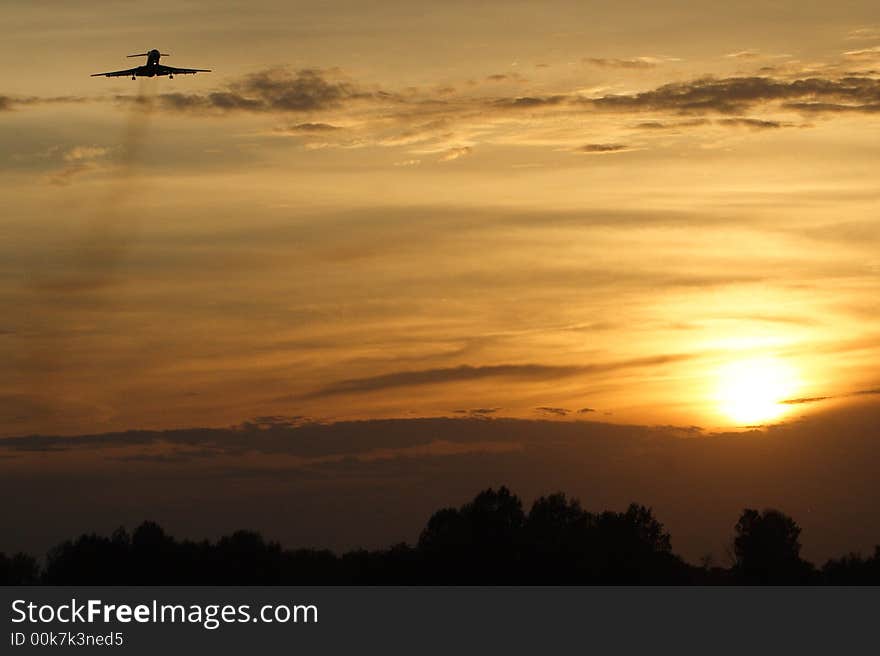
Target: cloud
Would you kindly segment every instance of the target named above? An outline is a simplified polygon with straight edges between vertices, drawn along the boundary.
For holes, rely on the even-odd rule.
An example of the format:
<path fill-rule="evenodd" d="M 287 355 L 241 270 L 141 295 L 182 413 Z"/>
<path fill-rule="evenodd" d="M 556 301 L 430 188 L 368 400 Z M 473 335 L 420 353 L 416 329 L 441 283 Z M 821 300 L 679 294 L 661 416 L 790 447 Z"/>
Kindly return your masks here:
<path fill-rule="evenodd" d="M 880 39 L 880 28 L 871 26 L 872 27 L 864 27 L 851 30 L 845 37 L 849 40 L 869 40 Z"/>
<path fill-rule="evenodd" d="M 445 162 L 453 161 L 467 156 L 471 155 L 473 151 L 472 147 L 468 146 L 458 147 L 447 150 L 441 154 L 438 161 Z"/>
<path fill-rule="evenodd" d="M 597 411 L 593 408 L 585 407 L 578 410 L 577 411 L 578 415 L 579 414 L 593 413 Z"/>
<path fill-rule="evenodd" d="M 629 368 L 656 366 L 696 357 L 691 354 L 671 354 L 626 360 L 583 365 L 509 364 L 481 366 L 464 365 L 453 367 L 395 372 L 369 377 L 344 380 L 334 383 L 309 394 L 303 398 L 319 398 L 346 394 L 365 393 L 401 387 L 454 383 L 495 378 L 504 378 L 518 380 L 547 380 L 584 374 L 606 372 Z"/>
<path fill-rule="evenodd" d="M 760 104 L 773 102 L 842 104 L 854 109 L 864 106 L 864 112 L 880 102 L 880 80 L 864 75 L 849 75 L 838 78 L 810 77 L 791 80 L 760 76 L 719 78 L 705 77 L 683 82 L 675 82 L 634 94 L 611 94 L 595 97 L 586 97 L 576 92 L 541 96 L 531 95 L 486 100 L 461 98 L 454 102 L 439 96 L 364 91 L 361 86 L 340 77 L 338 72 L 307 69 L 292 73 L 286 69 L 271 69 L 252 74 L 230 84 L 224 89 L 205 94 L 163 94 L 159 100 L 167 108 L 183 111 L 206 111 L 225 113 L 236 111 L 269 112 L 312 112 L 341 109 L 353 100 L 372 101 L 382 106 L 392 102 L 406 108 L 406 112 L 387 116 L 410 125 L 429 116 L 433 117 L 430 127 L 448 129 L 452 122 L 478 111 L 482 102 L 496 110 L 535 110 L 568 107 L 573 111 L 591 110 L 620 112 L 669 111 L 682 114 L 705 113 L 740 114 Z M 594 59 L 593 63 L 600 61 L 607 66 L 652 67 L 663 60 L 656 58 L 639 58 L 631 60 Z M 861 58 L 876 53 L 877 48 L 846 52 L 849 58 Z M 506 74 L 495 74 L 489 80 L 522 79 Z M 304 131 L 310 126 L 325 125 L 317 122 L 299 124 Z M 788 108 L 799 109 L 797 105 L 790 104 Z"/>
<path fill-rule="evenodd" d="M 647 121 L 636 124 L 634 127 L 638 129 L 653 130 L 672 130 L 681 128 L 706 126 L 710 124 L 709 119 L 698 118 L 671 122 Z"/>
<path fill-rule="evenodd" d="M 752 50 L 745 50 L 729 53 L 723 56 L 727 58 L 744 59 L 753 59 L 759 57 L 759 52 Z"/>
<path fill-rule="evenodd" d="M 880 388 L 874 388 L 876 389 L 871 389 L 856 391 L 853 395 L 861 396 L 866 395 L 880 395 Z"/>
<path fill-rule="evenodd" d="M 580 101 L 598 109 L 617 111 L 670 111 L 678 113 L 742 113 L 758 104 L 779 101 L 795 102 L 799 101 L 857 103 L 848 105 L 854 110 L 877 111 L 873 108 L 880 102 L 880 80 L 867 77 L 847 77 L 839 79 L 817 78 L 798 79 L 789 81 L 766 77 L 734 77 L 730 78 L 703 78 L 687 82 L 666 84 L 655 89 L 631 95 L 609 95 Z"/>
<path fill-rule="evenodd" d="M 342 129 L 341 127 L 325 123 L 298 123 L 300 124 L 291 125 L 283 128 L 279 128 L 278 131 L 294 134 L 309 134 L 331 132 Z"/>
<path fill-rule="evenodd" d="M 657 121 L 646 121 L 635 125 L 635 129 L 645 129 L 652 130 L 669 129 L 674 126 L 664 123 Z"/>
<path fill-rule="evenodd" d="M 338 72 L 313 69 L 302 69 L 294 73 L 284 68 L 273 68 L 248 75 L 228 85 L 226 89 L 205 94 L 193 94 L 173 93 L 160 95 L 159 100 L 163 107 L 180 111 L 211 111 L 223 113 L 238 111 L 263 112 L 312 112 L 340 108 L 347 100 L 374 97 L 372 93 L 360 91 L 353 83 L 338 78 Z M 132 100 L 127 96 L 120 96 L 120 100 Z"/>
<path fill-rule="evenodd" d="M 98 170 L 100 166 L 96 161 L 106 157 L 110 149 L 98 146 L 87 146 L 79 145 L 66 150 L 61 156 L 66 165 L 61 169 L 52 173 L 49 177 L 50 185 L 65 186 L 71 183 L 74 178 L 86 173 Z"/>
<path fill-rule="evenodd" d="M 880 58 L 880 46 L 875 46 L 869 48 L 859 49 L 845 52 L 842 54 L 846 57 L 854 59 L 869 59 Z"/>
<path fill-rule="evenodd" d="M 524 96 L 520 97 L 499 99 L 492 101 L 492 105 L 497 109 L 531 109 L 558 106 L 571 100 L 571 96 L 559 94 L 558 95 L 538 97 L 539 96 Z"/>
<path fill-rule="evenodd" d="M 502 409 L 499 407 L 493 407 L 489 408 L 458 409 L 453 411 L 456 414 L 464 414 L 473 417 L 487 417 L 496 413 Z"/>
<path fill-rule="evenodd" d="M 96 146 L 75 146 L 64 153 L 63 159 L 68 162 L 93 160 L 105 156 L 108 152 L 107 148 Z"/>
<path fill-rule="evenodd" d="M 559 416 L 567 416 L 571 412 L 569 409 L 558 407 L 543 406 L 535 408 L 536 411 L 542 414 L 548 415 Z"/>
<path fill-rule="evenodd" d="M 294 75 L 284 69 L 274 69 L 251 74 L 232 86 L 233 91 L 258 97 L 269 109 L 287 111 L 308 111 L 336 107 L 344 100 L 360 95 L 350 83 L 328 80 L 323 71 L 312 69 L 302 69 Z"/>
<path fill-rule="evenodd" d="M 533 364 L 525 364 L 519 365 L 506 364 L 502 365 L 478 366 L 463 365 L 456 367 L 396 372 L 371 377 L 343 380 L 310 394 L 306 398 L 316 398 L 344 394 L 369 392 L 399 387 L 461 382 L 494 378 L 509 378 L 523 380 L 537 380 L 571 376 L 579 372 L 580 368 L 575 366 L 564 366 Z"/>
<path fill-rule="evenodd" d="M 410 148 L 408 155 L 397 160 L 412 163 L 424 154 L 435 154 L 440 162 L 451 162 L 471 154 L 481 143 L 538 144 L 562 151 L 602 154 L 628 151 L 627 138 L 614 131 L 630 129 L 637 115 L 650 114 L 634 128 L 646 131 L 679 130 L 713 124 L 722 127 L 768 130 L 799 125 L 779 118 L 779 111 L 807 114 L 880 113 L 880 80 L 865 74 L 831 75 L 840 65 L 809 70 L 792 65 L 766 76 L 704 77 L 652 87 L 639 92 L 612 94 L 605 89 L 579 90 L 548 94 L 503 95 L 497 92 L 500 87 L 489 82 L 522 81 L 515 73 L 496 73 L 483 82 L 483 93 L 456 93 L 453 89 L 413 88 L 391 94 L 352 80 L 335 70 L 273 68 L 246 75 L 206 93 L 169 93 L 158 96 L 159 107 L 197 115 L 230 116 L 242 113 L 264 113 L 287 119 L 275 134 L 311 138 L 308 148 L 351 148 L 374 147 Z M 644 57 L 631 59 L 592 59 L 608 67 L 651 67 L 670 58 Z M 584 117 L 595 117 L 610 142 L 582 145 Z M 0 109 L 44 102 L 62 102 L 63 98 L 25 99 L 0 96 Z M 116 96 L 93 100 L 137 102 L 133 96 Z M 853 56 L 873 49 L 849 52 Z"/>
<path fill-rule="evenodd" d="M 814 403 L 826 400 L 833 398 L 828 396 L 819 396 L 817 397 L 805 397 L 789 399 L 780 401 L 781 404 L 794 405 L 807 404 Z"/>
<path fill-rule="evenodd" d="M 849 393 L 832 396 L 802 397 L 780 401 L 780 404 L 795 405 L 815 403 L 827 400 L 845 398 L 849 398 L 863 396 L 880 395 L 880 388 L 861 390 Z"/>
<path fill-rule="evenodd" d="M 313 422 L 312 418 L 302 415 L 295 415 L 291 416 L 285 415 L 271 415 L 269 416 L 259 416 L 241 423 L 237 428 L 240 430 L 268 430 L 282 428 L 289 428 Z"/>
<path fill-rule="evenodd" d="M 581 146 L 576 151 L 589 154 L 602 154 L 620 152 L 631 150 L 628 146 L 621 144 L 607 143 L 605 144 L 589 144 Z"/>
<path fill-rule="evenodd" d="M 94 170 L 93 166 L 83 163 L 78 163 L 66 167 L 50 175 L 49 180 L 50 184 L 58 186 L 65 186 L 70 184 L 74 178 L 80 175 Z"/>
<path fill-rule="evenodd" d="M 628 69 L 641 69 L 654 68 L 668 61 L 678 61 L 673 58 L 663 58 L 657 57 L 644 56 L 632 58 L 586 58 L 582 61 L 600 67 Z"/>
<path fill-rule="evenodd" d="M 168 464 L 189 463 L 197 460 L 214 457 L 220 454 L 216 449 L 205 448 L 207 449 L 183 449 L 177 450 L 167 453 L 140 453 L 116 456 L 109 456 L 108 459 L 123 462 L 141 462 L 155 464 Z"/>
<path fill-rule="evenodd" d="M 0 111 L 11 111 L 21 106 L 33 106 L 57 104 L 72 104 L 83 103 L 101 99 L 76 96 L 38 97 L 39 96 L 17 97 L 0 94 Z"/>
<path fill-rule="evenodd" d="M 419 121 L 420 117 L 407 115 L 400 120 L 405 125 L 400 129 L 396 129 L 394 134 L 381 137 L 378 142 L 382 145 L 393 146 L 417 144 L 442 138 L 448 138 L 452 136 L 452 122 L 450 118 L 444 117 L 422 122 L 409 122 Z"/>
<path fill-rule="evenodd" d="M 417 166 L 421 164 L 421 160 L 417 159 L 410 159 L 406 160 L 399 161 L 394 163 L 394 166 L 399 167 L 410 167 Z"/>
<path fill-rule="evenodd" d="M 154 431 L 135 431 L 71 436 L 32 435 L 0 439 L 0 453 L 48 453 L 78 450 L 104 453 L 109 456 L 140 460 L 171 462 L 181 458 L 239 456 L 247 452 L 275 456 L 288 456 L 295 459 L 285 462 L 287 466 L 299 467 L 313 462 L 341 456 L 352 457 L 424 447 L 436 443 L 482 443 L 512 440 L 502 428 L 487 432 L 478 428 L 497 408 L 478 408 L 467 412 L 473 416 L 460 418 L 431 418 L 349 421 L 323 424 L 309 421 L 305 418 L 276 416 L 256 418 L 228 428 L 197 428 Z M 498 419 L 499 426 L 516 420 Z"/>
<path fill-rule="evenodd" d="M 354 131 L 360 130 L 357 143 L 395 146 L 431 139 L 449 139 L 453 128 L 465 125 L 473 135 L 484 134 L 496 121 L 491 112 L 528 111 L 534 114 L 544 112 L 575 116 L 586 111 L 625 115 L 642 112 L 669 112 L 677 114 L 743 114 L 763 104 L 777 103 L 782 109 L 807 112 L 877 111 L 880 106 L 880 80 L 864 73 L 822 76 L 802 70 L 796 79 L 770 76 L 704 77 L 663 85 L 633 94 L 608 94 L 592 96 L 581 90 L 545 95 L 526 95 L 510 97 L 450 96 L 454 89 L 408 89 L 400 93 L 372 90 L 343 76 L 338 70 L 272 68 L 247 75 L 209 93 L 169 93 L 158 96 L 162 108 L 193 113 L 228 114 L 239 112 L 289 113 L 352 112 Z M 643 57 L 628 59 L 590 58 L 589 62 L 607 67 L 652 67 L 671 58 Z M 331 133 L 338 129 L 332 122 L 316 120 L 294 124 L 277 132 L 294 134 Z M 0 95 L 0 110 L 27 104 L 86 101 L 81 97 L 21 98 Z M 845 52 L 846 60 L 880 56 L 880 46 Z M 668 121 L 653 119 L 642 124 L 643 129 L 673 127 Z M 517 74 L 499 73 L 487 77 L 488 81 L 522 80 Z M 116 101 L 135 102 L 135 96 L 115 96 Z M 826 73 L 842 66 L 828 64 L 823 69 Z M 388 127 L 400 128 L 395 134 L 387 135 Z M 756 116 L 748 121 L 775 121 Z M 768 127 L 772 125 L 752 123 L 752 127 Z M 742 57 L 750 50 L 730 54 Z M 682 121 L 676 127 L 688 127 Z M 542 129 L 539 123 L 530 129 Z"/>
<path fill-rule="evenodd" d="M 761 130 L 764 129 L 774 129 L 784 127 L 784 123 L 777 121 L 748 118 L 741 118 L 731 118 L 719 119 L 715 122 L 720 125 L 734 127 L 744 127 Z"/>
<path fill-rule="evenodd" d="M 803 102 L 799 103 L 790 103 L 786 104 L 786 108 L 808 113 L 864 113 L 871 114 L 880 112 L 880 102 L 868 104 L 848 104 L 817 102 Z"/>
<path fill-rule="evenodd" d="M 525 82 L 526 80 L 519 74 L 514 73 L 512 74 L 493 74 L 486 77 L 486 81 L 491 82 L 503 82 L 507 81 L 520 82 Z"/>

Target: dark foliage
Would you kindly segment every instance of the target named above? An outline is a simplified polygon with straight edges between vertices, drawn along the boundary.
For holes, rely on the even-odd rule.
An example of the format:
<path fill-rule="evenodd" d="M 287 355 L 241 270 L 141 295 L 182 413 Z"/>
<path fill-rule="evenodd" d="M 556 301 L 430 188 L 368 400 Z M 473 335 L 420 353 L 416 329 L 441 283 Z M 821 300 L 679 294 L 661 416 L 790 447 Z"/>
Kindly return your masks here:
<path fill-rule="evenodd" d="M 8 557 L 4 554 L 0 552 L 0 585 L 31 585 L 39 582 L 40 574 L 36 560 L 31 556 L 21 553 Z"/>
<path fill-rule="evenodd" d="M 41 570 L 33 557 L 21 553 L 10 558 L 0 553 L 0 585 L 104 585 L 235 585 L 556 584 L 676 584 L 880 584 L 880 546 L 869 559 L 854 553 L 829 562 L 819 571 L 800 557 L 800 527 L 780 511 L 745 509 L 735 527 L 734 546 L 735 562 L 730 569 L 690 565 L 672 552 L 671 538 L 649 508 L 634 503 L 624 512 L 587 513 L 576 500 L 559 493 L 537 499 L 526 515 L 519 498 L 503 487 L 485 490 L 460 508 L 444 508 L 432 514 L 416 545 L 399 544 L 378 551 L 354 550 L 339 556 L 328 550 L 286 549 L 252 531 L 238 531 L 215 542 L 176 540 L 151 521 L 142 524 L 130 535 L 121 528 L 108 538 L 90 533 L 52 548 Z"/>
<path fill-rule="evenodd" d="M 799 537 L 802 530 L 793 519 L 776 510 L 769 509 L 762 512 L 752 509 L 745 509 L 735 527 L 734 551 L 736 559 L 734 569 L 739 581 L 749 584 L 790 584 L 809 583 L 814 577 L 813 566 L 801 559 Z"/>
<path fill-rule="evenodd" d="M 837 585 L 880 585 L 880 546 L 876 546 L 873 556 L 868 558 L 863 557 L 859 554 L 849 554 L 839 559 L 833 559 L 828 561 L 823 568 L 823 573 L 828 581 Z"/>

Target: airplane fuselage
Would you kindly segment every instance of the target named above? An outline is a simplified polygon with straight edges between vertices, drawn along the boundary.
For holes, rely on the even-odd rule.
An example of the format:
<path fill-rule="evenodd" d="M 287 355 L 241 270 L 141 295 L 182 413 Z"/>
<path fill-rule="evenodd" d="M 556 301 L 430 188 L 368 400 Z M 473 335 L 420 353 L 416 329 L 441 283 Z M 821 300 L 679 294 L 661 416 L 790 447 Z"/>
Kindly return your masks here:
<path fill-rule="evenodd" d="M 145 65 L 137 67 L 135 75 L 143 77 L 154 77 L 158 75 L 165 75 L 168 73 L 161 72 L 159 68 L 159 62 L 161 55 L 160 50 L 152 49 L 147 54 L 147 61 Z"/>
<path fill-rule="evenodd" d="M 152 77 L 159 75 L 166 75 L 166 73 L 160 72 L 158 66 L 154 65 L 153 66 L 147 65 L 136 68 L 135 76 Z"/>

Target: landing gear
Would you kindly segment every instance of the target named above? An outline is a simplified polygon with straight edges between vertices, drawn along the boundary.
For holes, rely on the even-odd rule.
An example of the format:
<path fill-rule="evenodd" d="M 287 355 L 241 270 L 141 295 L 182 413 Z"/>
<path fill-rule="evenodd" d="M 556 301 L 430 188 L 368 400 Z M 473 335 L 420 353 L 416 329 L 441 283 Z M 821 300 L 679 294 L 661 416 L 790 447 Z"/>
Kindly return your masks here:
<path fill-rule="evenodd" d="M 174 79 L 174 76 L 171 74 L 169 74 L 169 79 Z"/>
<path fill-rule="evenodd" d="M 135 79 L 136 81 L 136 76 L 133 75 L 131 79 L 134 81 Z"/>

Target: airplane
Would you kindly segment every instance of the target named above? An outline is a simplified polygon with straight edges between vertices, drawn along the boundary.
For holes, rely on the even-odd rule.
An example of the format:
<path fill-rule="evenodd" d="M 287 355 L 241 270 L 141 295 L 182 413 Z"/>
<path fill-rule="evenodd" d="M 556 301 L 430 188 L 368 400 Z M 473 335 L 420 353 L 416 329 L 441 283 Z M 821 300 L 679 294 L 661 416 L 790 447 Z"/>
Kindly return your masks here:
<path fill-rule="evenodd" d="M 159 60 L 161 56 L 170 56 L 166 53 L 160 53 L 159 50 L 153 49 L 146 53 L 128 55 L 129 58 L 134 57 L 147 56 L 147 61 L 145 65 L 130 69 L 103 73 L 93 74 L 90 76 L 95 77 L 103 76 L 106 77 L 120 77 L 130 75 L 133 81 L 138 77 L 145 77 L 168 76 L 171 80 L 175 74 L 185 75 L 186 74 L 195 74 L 199 72 L 211 72 L 210 69 L 176 68 L 159 64 Z"/>

